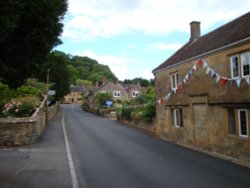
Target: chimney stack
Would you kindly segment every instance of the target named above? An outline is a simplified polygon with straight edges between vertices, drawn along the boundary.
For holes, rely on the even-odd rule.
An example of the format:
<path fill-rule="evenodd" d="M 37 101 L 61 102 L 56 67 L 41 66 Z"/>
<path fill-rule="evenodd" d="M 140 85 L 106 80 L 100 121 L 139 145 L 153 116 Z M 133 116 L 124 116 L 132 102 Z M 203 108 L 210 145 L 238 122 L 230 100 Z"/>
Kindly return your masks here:
<path fill-rule="evenodd" d="M 197 40 L 199 37 L 200 39 L 200 22 L 196 21 L 194 21 L 190 23 L 190 32 L 191 36 L 190 37 L 190 41 Z"/>
<path fill-rule="evenodd" d="M 102 85 L 106 84 L 107 83 L 107 79 L 104 75 L 102 78 Z"/>

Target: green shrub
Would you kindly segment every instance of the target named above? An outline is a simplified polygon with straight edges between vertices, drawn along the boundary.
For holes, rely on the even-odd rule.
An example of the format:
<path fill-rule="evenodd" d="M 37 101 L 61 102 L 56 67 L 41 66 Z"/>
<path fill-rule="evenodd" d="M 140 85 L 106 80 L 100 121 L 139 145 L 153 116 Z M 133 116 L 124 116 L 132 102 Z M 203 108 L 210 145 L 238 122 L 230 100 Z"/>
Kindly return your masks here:
<path fill-rule="evenodd" d="M 121 110 L 121 119 L 126 120 L 130 120 L 128 121 L 132 120 L 131 115 L 131 114 L 133 110 L 132 108 L 128 107 L 123 107 Z"/>
<path fill-rule="evenodd" d="M 2 115 L 2 117 L 28 117 L 32 115 L 35 111 L 37 107 L 39 107 L 40 102 L 38 97 L 31 96 L 27 96 L 25 97 L 18 98 L 16 99 L 12 99 L 3 106 Z"/>
<path fill-rule="evenodd" d="M 155 106 L 152 104 L 148 105 L 146 105 L 144 109 L 143 107 L 142 114 L 142 120 L 146 121 L 147 122 L 152 122 L 154 117 L 155 117 L 156 112 L 155 111 Z"/>
<path fill-rule="evenodd" d="M 88 103 L 83 103 L 81 106 L 83 111 L 89 112 L 89 107 Z"/>
<path fill-rule="evenodd" d="M 41 92 L 39 89 L 31 86 L 22 86 L 18 88 L 17 87 L 15 94 L 16 92 L 16 96 L 20 97 L 29 96 L 39 96 L 39 95 Z"/>
<path fill-rule="evenodd" d="M 99 107 L 106 106 L 106 101 L 113 101 L 112 94 L 110 93 L 98 93 L 94 96 L 94 100 L 95 102 Z"/>

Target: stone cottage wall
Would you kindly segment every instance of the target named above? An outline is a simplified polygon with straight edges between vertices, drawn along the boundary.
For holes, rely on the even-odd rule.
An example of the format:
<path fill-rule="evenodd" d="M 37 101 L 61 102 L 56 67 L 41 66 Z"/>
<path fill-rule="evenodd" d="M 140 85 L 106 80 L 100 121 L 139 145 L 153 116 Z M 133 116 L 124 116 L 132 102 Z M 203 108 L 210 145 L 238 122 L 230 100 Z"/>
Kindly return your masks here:
<path fill-rule="evenodd" d="M 232 108 L 236 109 L 243 108 L 248 109 L 248 121 L 250 118 L 250 87 L 243 79 L 239 88 L 235 83 L 222 86 L 220 82 L 216 84 L 216 79 L 212 79 L 203 68 L 197 67 L 198 68 L 189 79 L 186 84 L 181 86 L 181 90 L 172 95 L 170 99 L 162 105 L 158 104 L 156 108 L 156 129 L 157 135 L 170 141 L 186 145 L 189 145 L 224 154 L 234 157 L 250 161 L 250 132 L 248 129 L 248 137 L 244 138 L 239 136 L 238 131 L 238 126 L 235 135 L 230 135 L 228 129 L 228 108 Z M 221 75 L 230 78 L 230 56 L 241 52 L 250 49 L 250 43 L 244 45 L 222 51 L 203 58 L 207 61 L 209 67 L 211 68 Z M 178 72 L 180 81 L 181 81 L 197 61 L 197 60 L 170 68 L 156 74 L 155 77 L 157 99 L 159 99 L 167 94 L 170 90 L 170 74 Z M 177 127 L 173 126 L 172 114 L 174 108 L 181 108 L 183 113 L 183 117 L 184 127 Z"/>
<path fill-rule="evenodd" d="M 46 126 L 45 123 L 45 112 L 41 112 L 31 117 L 23 118 L 0 118 L 0 145 L 3 146 L 16 146 L 29 144 L 34 143 L 43 132 Z M 48 113 L 48 120 L 52 119 L 59 109 L 59 104 L 58 104 L 49 108 Z"/>

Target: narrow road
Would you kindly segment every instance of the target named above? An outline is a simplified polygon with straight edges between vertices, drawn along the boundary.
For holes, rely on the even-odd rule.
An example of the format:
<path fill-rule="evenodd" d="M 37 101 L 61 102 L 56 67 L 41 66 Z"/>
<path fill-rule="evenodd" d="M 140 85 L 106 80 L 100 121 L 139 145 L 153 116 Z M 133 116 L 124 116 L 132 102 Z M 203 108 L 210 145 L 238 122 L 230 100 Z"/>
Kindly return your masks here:
<path fill-rule="evenodd" d="M 156 138 L 152 136 L 134 129 L 125 126 L 113 120 L 105 119 L 82 111 L 79 106 L 75 105 L 62 105 L 65 117 L 65 123 L 71 150 L 78 178 L 79 184 L 89 188 L 197 188 L 224 188 L 250 188 L 250 169 L 242 167 L 232 163 L 203 154 Z"/>

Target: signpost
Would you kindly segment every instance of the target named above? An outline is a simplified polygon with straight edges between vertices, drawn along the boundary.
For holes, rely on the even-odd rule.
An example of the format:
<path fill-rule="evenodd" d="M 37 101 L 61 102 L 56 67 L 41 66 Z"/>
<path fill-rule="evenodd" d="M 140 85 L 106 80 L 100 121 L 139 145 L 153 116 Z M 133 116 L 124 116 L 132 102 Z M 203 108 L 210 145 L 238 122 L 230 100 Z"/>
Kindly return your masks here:
<path fill-rule="evenodd" d="M 106 104 L 109 109 L 112 105 L 114 103 L 111 101 L 106 101 Z"/>

